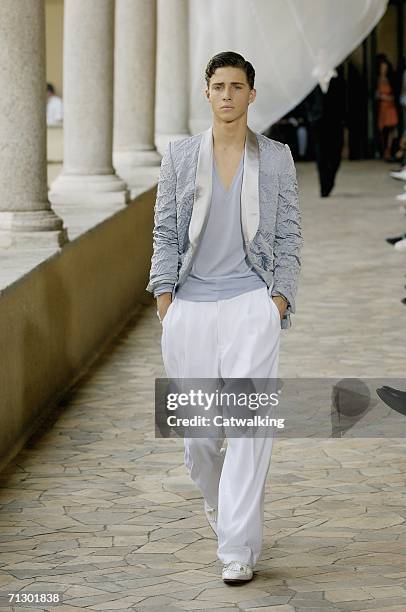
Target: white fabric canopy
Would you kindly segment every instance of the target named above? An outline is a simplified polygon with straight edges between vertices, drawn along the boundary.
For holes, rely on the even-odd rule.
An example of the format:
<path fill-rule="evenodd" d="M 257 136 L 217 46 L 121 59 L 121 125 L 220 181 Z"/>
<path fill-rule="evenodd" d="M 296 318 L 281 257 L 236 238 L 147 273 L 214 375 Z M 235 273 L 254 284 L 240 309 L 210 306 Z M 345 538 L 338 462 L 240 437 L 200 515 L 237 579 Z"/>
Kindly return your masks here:
<path fill-rule="evenodd" d="M 205 88 L 204 71 L 209 58 L 218 52 L 231 50 L 240 53 L 253 64 L 256 72 L 255 87 L 257 91 L 256 99 L 249 109 L 249 126 L 255 130 L 262 132 L 300 102 L 319 82 L 325 91 L 336 66 L 341 63 L 350 52 L 357 47 L 379 21 L 386 10 L 387 0 L 190 0 L 190 114 L 189 127 L 192 135 L 208 128 L 211 122 L 211 109 L 204 95 Z"/>

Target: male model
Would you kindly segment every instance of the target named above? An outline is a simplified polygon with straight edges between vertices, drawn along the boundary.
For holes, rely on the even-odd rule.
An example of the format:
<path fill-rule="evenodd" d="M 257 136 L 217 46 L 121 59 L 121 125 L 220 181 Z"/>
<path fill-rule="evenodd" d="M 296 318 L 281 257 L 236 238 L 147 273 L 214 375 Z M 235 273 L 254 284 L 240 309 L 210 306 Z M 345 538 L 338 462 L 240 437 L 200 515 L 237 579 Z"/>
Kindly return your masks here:
<path fill-rule="evenodd" d="M 171 142 L 162 160 L 155 210 L 154 247 L 148 290 L 157 298 L 157 311 L 163 327 L 162 350 L 164 364 L 168 378 L 276 378 L 277 372 L 280 330 L 290 326 L 290 314 L 295 312 L 295 301 L 302 243 L 295 168 L 289 147 L 253 131 L 247 127 L 247 112 L 256 95 L 253 66 L 236 52 L 224 52 L 213 56 L 206 68 L 206 95 L 212 110 L 212 126 L 205 132 L 177 141 Z M 192 478 L 203 494 L 206 516 L 218 538 L 218 557 L 224 564 L 222 578 L 227 583 L 250 581 L 261 549 L 265 482 L 271 458 L 272 438 L 229 437 L 226 453 L 221 452 L 222 439 L 185 438 L 185 463 Z"/>

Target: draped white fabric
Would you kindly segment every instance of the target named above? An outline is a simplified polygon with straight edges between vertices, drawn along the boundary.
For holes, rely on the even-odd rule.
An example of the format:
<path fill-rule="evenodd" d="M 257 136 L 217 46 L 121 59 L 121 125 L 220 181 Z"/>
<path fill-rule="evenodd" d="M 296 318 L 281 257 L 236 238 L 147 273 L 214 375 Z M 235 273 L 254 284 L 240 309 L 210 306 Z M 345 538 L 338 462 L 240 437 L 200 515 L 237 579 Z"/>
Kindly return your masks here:
<path fill-rule="evenodd" d="M 300 102 L 319 83 L 325 90 L 335 67 L 342 62 L 349 53 L 358 46 L 378 22 L 386 10 L 387 0 L 190 0 L 190 114 L 189 127 L 192 135 L 209 127 L 211 119 L 211 109 L 204 95 L 205 86 L 204 72 L 208 59 L 218 52 L 230 50 L 240 53 L 253 64 L 256 71 L 256 82 L 257 96 L 249 111 L 249 126 L 255 130 L 263 131 Z"/>

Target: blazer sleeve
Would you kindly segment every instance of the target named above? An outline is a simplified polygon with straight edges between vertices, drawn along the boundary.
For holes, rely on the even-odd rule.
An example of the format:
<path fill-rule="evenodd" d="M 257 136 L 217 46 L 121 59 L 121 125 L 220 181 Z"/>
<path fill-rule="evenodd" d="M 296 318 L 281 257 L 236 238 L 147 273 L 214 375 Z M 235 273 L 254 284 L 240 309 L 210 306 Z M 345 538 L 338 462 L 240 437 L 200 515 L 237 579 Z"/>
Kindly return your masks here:
<path fill-rule="evenodd" d="M 303 243 L 301 228 L 301 217 L 298 200 L 298 190 L 295 165 L 289 146 L 285 145 L 283 153 L 284 157 L 279 177 L 279 184 L 278 205 L 276 219 L 276 227 L 274 247 L 274 280 L 272 295 L 283 295 L 288 301 L 288 307 L 284 318 L 290 319 L 290 314 L 296 312 L 295 298 L 297 290 L 298 277 L 300 272 L 301 264 L 300 254 Z"/>
<path fill-rule="evenodd" d="M 176 173 L 172 159 L 171 142 L 168 147 L 162 159 L 158 184 L 156 201 L 154 209 L 153 250 L 149 280 L 146 290 L 152 293 L 156 296 L 165 291 L 171 291 L 177 280 L 178 272 L 178 244 L 176 210 Z"/>

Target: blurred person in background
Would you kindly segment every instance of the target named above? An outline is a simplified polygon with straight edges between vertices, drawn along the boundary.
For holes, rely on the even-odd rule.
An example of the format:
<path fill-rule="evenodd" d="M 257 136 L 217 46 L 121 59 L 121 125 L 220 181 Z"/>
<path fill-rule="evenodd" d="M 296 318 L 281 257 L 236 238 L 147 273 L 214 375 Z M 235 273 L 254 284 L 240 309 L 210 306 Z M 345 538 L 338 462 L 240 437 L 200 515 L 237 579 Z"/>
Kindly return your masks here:
<path fill-rule="evenodd" d="M 307 127 L 304 116 L 305 115 L 302 103 L 300 104 L 269 127 L 264 133 L 267 137 L 287 144 L 291 150 L 294 159 L 298 158 L 303 159 L 308 155 L 308 134 Z"/>
<path fill-rule="evenodd" d="M 47 83 L 47 91 L 46 114 L 46 120 L 48 126 L 53 125 L 58 125 L 62 123 L 63 117 L 63 106 L 62 99 L 56 95 L 54 87 L 51 83 Z"/>
<path fill-rule="evenodd" d="M 401 108 L 402 118 L 402 134 L 404 138 L 406 135 L 406 57 L 403 57 L 402 76 L 401 89 L 400 93 L 399 102 Z"/>
<path fill-rule="evenodd" d="M 330 80 L 328 90 L 325 94 L 318 84 L 303 102 L 311 137 L 313 141 L 319 177 L 321 197 L 328 197 L 334 187 L 336 175 L 340 165 L 344 134 L 345 102 L 345 85 L 342 66 L 337 69 L 337 76 Z"/>
<path fill-rule="evenodd" d="M 375 96 L 378 104 L 377 111 L 377 125 L 380 137 L 381 151 L 384 160 L 388 161 L 392 161 L 392 148 L 399 121 L 398 114 L 395 103 L 395 91 L 393 71 L 392 65 L 384 54 L 377 55 L 377 86 Z"/>
<path fill-rule="evenodd" d="M 398 149 L 395 155 L 395 159 L 399 161 L 401 166 L 399 171 L 390 172 L 390 175 L 394 178 L 402 180 L 406 180 L 406 59 L 404 56 L 403 60 L 402 77 L 400 94 L 399 99 L 399 103 L 401 111 L 402 131 L 402 135 L 400 139 Z M 398 201 L 406 202 L 406 191 L 396 196 Z"/>

